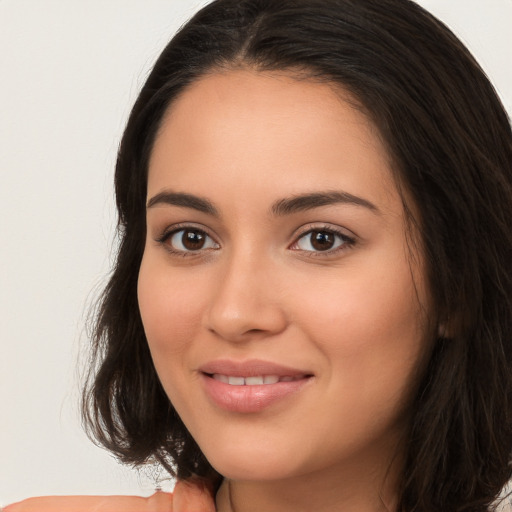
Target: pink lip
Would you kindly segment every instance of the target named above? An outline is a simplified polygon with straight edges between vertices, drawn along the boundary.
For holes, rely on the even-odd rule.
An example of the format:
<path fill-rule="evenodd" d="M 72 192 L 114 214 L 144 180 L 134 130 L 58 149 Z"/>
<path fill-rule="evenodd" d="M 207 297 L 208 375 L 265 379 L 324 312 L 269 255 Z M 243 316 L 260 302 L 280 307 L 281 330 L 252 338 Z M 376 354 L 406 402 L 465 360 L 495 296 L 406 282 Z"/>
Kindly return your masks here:
<path fill-rule="evenodd" d="M 202 365 L 199 369 L 202 373 L 211 374 L 220 374 L 238 377 L 247 376 L 272 375 L 297 377 L 303 375 L 311 375 L 311 372 L 293 368 L 262 360 L 255 359 L 241 362 L 230 360 L 215 360 Z"/>
<path fill-rule="evenodd" d="M 300 391 L 312 378 L 312 373 L 260 360 L 253 360 L 242 362 L 237 362 L 229 360 L 217 360 L 207 363 L 199 368 L 202 377 L 202 381 L 206 394 L 214 404 L 220 408 L 231 412 L 246 413 L 253 413 L 260 412 L 276 402 L 280 401 Z M 235 386 L 213 379 L 212 374 L 219 374 L 236 377 L 244 377 L 274 375 L 281 377 L 293 377 L 294 381 L 280 382 L 273 384 Z"/>

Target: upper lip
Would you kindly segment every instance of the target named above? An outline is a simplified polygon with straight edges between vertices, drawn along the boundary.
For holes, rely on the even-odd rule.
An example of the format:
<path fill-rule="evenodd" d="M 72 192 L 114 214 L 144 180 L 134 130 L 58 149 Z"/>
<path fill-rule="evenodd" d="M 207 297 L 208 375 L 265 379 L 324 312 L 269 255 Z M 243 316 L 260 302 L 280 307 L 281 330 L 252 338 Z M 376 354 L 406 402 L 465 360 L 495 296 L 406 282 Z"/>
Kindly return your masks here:
<path fill-rule="evenodd" d="M 200 372 L 211 375 L 218 374 L 236 377 L 247 377 L 258 376 L 275 375 L 281 377 L 289 376 L 293 377 L 302 376 L 309 376 L 313 373 L 267 361 L 255 359 L 244 361 L 237 361 L 224 359 L 222 360 L 216 360 L 208 362 L 199 368 Z"/>

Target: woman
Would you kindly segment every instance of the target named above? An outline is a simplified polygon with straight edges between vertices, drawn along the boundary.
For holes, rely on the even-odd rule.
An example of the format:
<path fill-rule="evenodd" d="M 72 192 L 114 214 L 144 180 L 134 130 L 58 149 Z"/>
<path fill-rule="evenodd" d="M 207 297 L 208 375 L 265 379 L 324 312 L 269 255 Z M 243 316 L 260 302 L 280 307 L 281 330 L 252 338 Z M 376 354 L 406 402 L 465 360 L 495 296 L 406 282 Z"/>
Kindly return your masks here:
<path fill-rule="evenodd" d="M 96 325 L 94 369 L 85 395 L 84 414 L 96 439 L 128 464 L 156 460 L 183 481 L 193 478 L 214 491 L 217 511 L 267 510 L 422 511 L 489 510 L 510 477 L 511 420 L 512 234 L 512 138 L 509 121 L 491 85 L 466 49 L 442 24 L 407 0 L 259 0 L 249 1 L 217 0 L 200 11 L 175 37 L 161 55 L 136 102 L 123 137 L 116 170 L 116 192 L 121 240 L 115 271 L 104 294 Z"/>

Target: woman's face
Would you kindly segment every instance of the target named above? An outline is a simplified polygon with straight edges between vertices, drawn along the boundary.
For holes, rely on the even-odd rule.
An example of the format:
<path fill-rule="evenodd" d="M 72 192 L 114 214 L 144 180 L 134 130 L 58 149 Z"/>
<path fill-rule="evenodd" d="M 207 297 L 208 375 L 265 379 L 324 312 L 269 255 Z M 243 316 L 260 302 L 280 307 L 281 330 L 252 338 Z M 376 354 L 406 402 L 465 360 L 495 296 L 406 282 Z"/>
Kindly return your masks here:
<path fill-rule="evenodd" d="M 380 466 L 388 461 L 406 421 L 407 408 L 428 343 L 428 299 L 421 257 L 408 248 L 402 200 L 393 181 L 389 159 L 377 132 L 368 119 L 328 85 L 277 74 L 240 70 L 205 76 L 189 88 L 171 106 L 155 142 L 149 168 L 146 246 L 139 276 L 138 297 L 148 343 L 161 382 L 178 413 L 210 462 L 223 475 L 234 479 L 271 480 L 337 467 L 365 458 Z"/>

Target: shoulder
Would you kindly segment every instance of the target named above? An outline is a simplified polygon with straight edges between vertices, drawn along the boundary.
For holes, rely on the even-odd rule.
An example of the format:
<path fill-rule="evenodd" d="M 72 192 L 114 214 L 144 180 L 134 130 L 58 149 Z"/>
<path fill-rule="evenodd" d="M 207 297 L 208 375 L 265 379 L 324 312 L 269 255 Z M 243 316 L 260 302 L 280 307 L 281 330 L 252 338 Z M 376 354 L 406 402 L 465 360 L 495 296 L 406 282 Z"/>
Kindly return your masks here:
<path fill-rule="evenodd" d="M 32 498 L 4 507 L 2 512 L 117 512 L 121 511 L 126 512 L 215 512 L 215 503 L 212 489 L 209 485 L 201 481 L 178 481 L 173 493 L 158 492 L 147 498 L 132 496 L 53 496 Z"/>
<path fill-rule="evenodd" d="M 3 512 L 67 512 L 71 511 L 78 512 L 118 512 L 121 510 L 124 512 L 173 512 L 173 495 L 169 493 L 159 492 L 147 498 L 132 496 L 56 496 L 38 497 L 30 498 L 3 508 Z"/>

